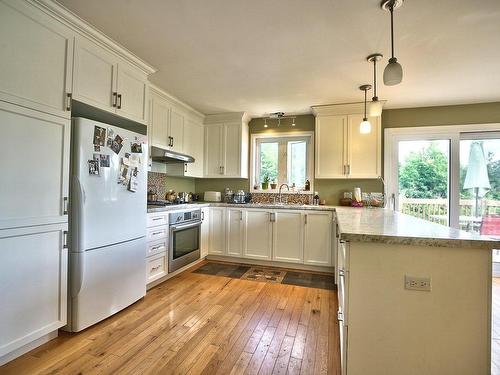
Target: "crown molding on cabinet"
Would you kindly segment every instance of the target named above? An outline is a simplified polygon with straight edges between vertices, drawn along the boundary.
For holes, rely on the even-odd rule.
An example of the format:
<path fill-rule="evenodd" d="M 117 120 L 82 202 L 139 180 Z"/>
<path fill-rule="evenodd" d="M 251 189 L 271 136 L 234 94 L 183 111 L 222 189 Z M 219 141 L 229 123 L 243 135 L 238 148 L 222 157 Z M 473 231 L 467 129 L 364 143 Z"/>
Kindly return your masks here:
<path fill-rule="evenodd" d="M 155 84 L 149 83 L 149 89 L 162 96 L 169 101 L 175 103 L 173 104 L 179 105 L 185 110 L 199 117 L 202 123 L 206 116 L 206 115 L 202 113 L 190 106 L 171 94 L 167 92 L 163 89 Z"/>
<path fill-rule="evenodd" d="M 252 118 L 248 113 L 244 112 L 229 112 L 225 113 L 206 115 L 204 124 L 208 124 L 228 122 L 243 122 L 248 124 Z"/>
<path fill-rule="evenodd" d="M 74 30 L 95 42 L 117 54 L 148 75 L 157 72 L 155 68 L 110 38 L 93 26 L 55 1 L 49 0 L 26 0 L 31 4 Z"/>
<path fill-rule="evenodd" d="M 336 104 L 326 105 L 312 106 L 311 109 L 314 115 L 317 116 L 340 115 L 357 114 L 364 114 L 364 102 L 360 102 L 358 103 L 354 103 Z M 380 100 L 385 106 L 386 100 Z"/>

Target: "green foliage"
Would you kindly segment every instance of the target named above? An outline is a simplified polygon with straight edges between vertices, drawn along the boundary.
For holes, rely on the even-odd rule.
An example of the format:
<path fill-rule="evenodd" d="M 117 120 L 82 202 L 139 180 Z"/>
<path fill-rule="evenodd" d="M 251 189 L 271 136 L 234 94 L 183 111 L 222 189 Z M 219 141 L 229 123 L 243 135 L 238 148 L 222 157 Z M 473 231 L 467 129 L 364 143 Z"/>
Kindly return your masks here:
<path fill-rule="evenodd" d="M 277 181 L 278 173 L 278 143 L 261 143 L 260 154 L 261 152 L 260 161 L 261 163 L 260 168 L 261 172 L 260 174 L 261 182 Z M 267 181 L 263 180 L 267 176 Z"/>
<path fill-rule="evenodd" d="M 404 165 L 400 165 L 399 183 L 401 193 L 408 198 L 446 198 L 448 193 L 448 158 L 443 152 L 439 150 L 435 143 L 431 143 L 428 147 L 418 152 L 412 152 L 407 158 Z"/>
<path fill-rule="evenodd" d="M 485 198 L 495 200 L 500 200 L 500 160 L 495 161 L 490 163 L 492 157 L 491 153 L 488 157 L 488 162 L 487 166 L 488 174 L 490 181 L 491 188 L 487 194 Z"/>

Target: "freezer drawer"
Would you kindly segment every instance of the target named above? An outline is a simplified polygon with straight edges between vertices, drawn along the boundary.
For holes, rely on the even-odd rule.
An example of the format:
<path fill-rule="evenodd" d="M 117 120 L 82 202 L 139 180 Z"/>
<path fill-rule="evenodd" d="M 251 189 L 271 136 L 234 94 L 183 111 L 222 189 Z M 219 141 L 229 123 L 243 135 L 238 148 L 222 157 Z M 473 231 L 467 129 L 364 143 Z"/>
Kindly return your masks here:
<path fill-rule="evenodd" d="M 71 303 L 69 330 L 76 332 L 80 331 L 112 315 L 135 302 L 144 296 L 146 292 L 146 259 L 143 252 L 146 247 L 145 237 L 85 252 L 70 253 L 71 281 L 70 299 Z"/>

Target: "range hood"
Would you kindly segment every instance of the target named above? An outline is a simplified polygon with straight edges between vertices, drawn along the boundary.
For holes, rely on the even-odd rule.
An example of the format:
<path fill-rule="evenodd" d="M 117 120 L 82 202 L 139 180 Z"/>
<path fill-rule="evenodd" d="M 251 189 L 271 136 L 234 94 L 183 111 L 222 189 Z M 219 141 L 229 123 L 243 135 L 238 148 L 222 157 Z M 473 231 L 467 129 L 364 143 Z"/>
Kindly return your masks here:
<path fill-rule="evenodd" d="M 192 163 L 196 160 L 191 156 L 176 152 L 171 150 L 167 150 L 153 146 L 151 148 L 151 157 L 153 161 L 167 164 L 182 163 Z"/>

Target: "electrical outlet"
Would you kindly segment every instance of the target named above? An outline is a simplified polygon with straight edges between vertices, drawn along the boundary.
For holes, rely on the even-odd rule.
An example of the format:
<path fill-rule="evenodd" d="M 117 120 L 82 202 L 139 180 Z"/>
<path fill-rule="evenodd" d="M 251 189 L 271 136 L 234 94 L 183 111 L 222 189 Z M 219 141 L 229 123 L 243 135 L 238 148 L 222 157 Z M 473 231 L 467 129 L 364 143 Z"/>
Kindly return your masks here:
<path fill-rule="evenodd" d="M 429 277 L 416 277 L 405 275 L 405 289 L 411 290 L 426 291 L 431 291 L 431 278 Z"/>

